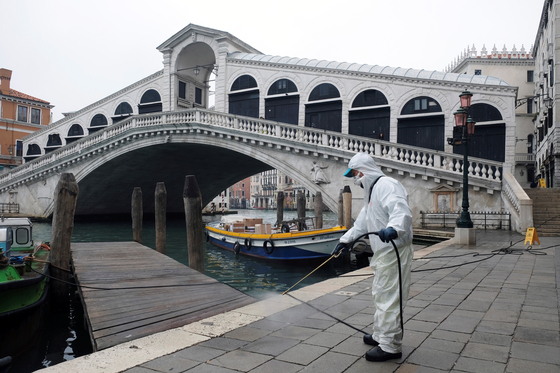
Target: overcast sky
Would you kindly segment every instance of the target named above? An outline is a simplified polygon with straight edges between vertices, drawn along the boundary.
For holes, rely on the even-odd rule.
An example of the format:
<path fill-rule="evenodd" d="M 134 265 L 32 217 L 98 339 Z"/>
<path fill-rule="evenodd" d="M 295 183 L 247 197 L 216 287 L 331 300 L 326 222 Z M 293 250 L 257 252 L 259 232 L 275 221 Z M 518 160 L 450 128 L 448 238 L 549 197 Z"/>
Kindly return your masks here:
<path fill-rule="evenodd" d="M 0 40 L 0 67 L 12 70 L 11 88 L 50 102 L 55 121 L 63 118 L 62 113 L 76 111 L 162 69 L 162 55 L 155 48 L 190 23 L 228 32 L 265 54 L 433 70 L 442 70 L 468 46 L 475 45 L 479 52 L 484 43 L 489 51 L 495 44 L 498 49 L 526 46 L 527 52 L 534 42 L 544 0 L 321 0 L 223 0 L 203 1 L 181 0 L 2 0 L 2 36 Z"/>

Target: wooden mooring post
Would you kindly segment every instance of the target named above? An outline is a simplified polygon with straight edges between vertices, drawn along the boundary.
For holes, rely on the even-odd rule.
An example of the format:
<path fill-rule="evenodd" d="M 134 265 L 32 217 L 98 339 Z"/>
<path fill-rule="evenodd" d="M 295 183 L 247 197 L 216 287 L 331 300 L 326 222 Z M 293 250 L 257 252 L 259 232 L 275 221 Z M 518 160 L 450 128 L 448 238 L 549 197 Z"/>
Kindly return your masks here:
<path fill-rule="evenodd" d="M 305 223 L 304 219 L 306 215 L 306 200 L 305 195 L 303 191 L 299 191 L 297 195 L 297 213 L 298 219 L 297 226 L 299 231 L 302 231 Z"/>
<path fill-rule="evenodd" d="M 140 187 L 135 187 L 133 191 L 131 204 L 132 224 L 133 236 L 133 240 L 139 243 L 142 243 L 142 230 L 143 214 L 142 195 L 142 191 Z"/>
<path fill-rule="evenodd" d="M 277 195 L 277 219 L 276 223 L 278 227 L 280 227 L 283 220 L 283 216 L 284 198 L 284 193 L 280 190 Z"/>
<path fill-rule="evenodd" d="M 341 189 L 339 194 L 338 201 L 338 224 L 339 226 L 343 226 L 344 224 L 344 216 L 343 197 L 343 190 Z"/>
<path fill-rule="evenodd" d="M 155 195 L 155 223 L 156 245 L 156 250 L 161 253 L 165 253 L 166 247 L 166 216 L 167 194 L 164 182 L 158 182 L 156 186 Z"/>
<path fill-rule="evenodd" d="M 204 274 L 204 260 L 203 237 L 202 210 L 202 199 L 195 175 L 187 175 L 185 181 L 183 195 L 186 222 L 188 254 L 189 262 L 189 267 L 194 269 Z"/>
<path fill-rule="evenodd" d="M 74 222 L 74 214 L 79 191 L 78 185 L 72 173 L 63 173 L 61 176 L 54 193 L 55 204 L 52 225 L 51 248 L 51 275 L 57 279 L 68 282 L 70 273 L 70 245 Z M 59 301 L 66 301 L 68 298 L 68 284 L 60 281 L 52 281 L 52 294 L 55 299 Z"/>
<path fill-rule="evenodd" d="M 348 229 L 352 228 L 353 224 L 352 217 L 352 195 L 350 187 L 346 185 L 343 190 L 342 197 L 343 195 L 343 218 L 344 226 Z"/>
<path fill-rule="evenodd" d="M 320 230 L 323 226 L 323 204 L 322 193 L 320 192 L 316 192 L 315 199 L 314 209 L 315 217 L 315 228 Z"/>

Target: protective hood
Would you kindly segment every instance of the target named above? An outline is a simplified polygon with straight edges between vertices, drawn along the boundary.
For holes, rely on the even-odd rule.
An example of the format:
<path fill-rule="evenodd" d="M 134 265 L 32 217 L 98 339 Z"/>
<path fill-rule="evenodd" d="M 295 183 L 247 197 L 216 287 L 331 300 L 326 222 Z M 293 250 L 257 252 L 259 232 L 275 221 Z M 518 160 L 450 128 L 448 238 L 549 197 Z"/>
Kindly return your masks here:
<path fill-rule="evenodd" d="M 373 184 L 379 177 L 384 176 L 384 174 L 371 156 L 365 153 L 359 153 L 352 157 L 348 164 L 348 167 L 363 173 L 364 175 L 362 182 L 365 191 L 364 196 L 367 204 L 369 200 L 369 194 L 368 192 Z"/>

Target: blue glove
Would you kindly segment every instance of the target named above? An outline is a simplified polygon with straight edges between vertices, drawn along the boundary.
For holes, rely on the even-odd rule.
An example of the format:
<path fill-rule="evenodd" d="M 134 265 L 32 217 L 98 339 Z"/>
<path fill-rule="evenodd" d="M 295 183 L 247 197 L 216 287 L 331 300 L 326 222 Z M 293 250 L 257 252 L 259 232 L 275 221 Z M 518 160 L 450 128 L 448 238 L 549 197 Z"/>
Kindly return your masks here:
<path fill-rule="evenodd" d="M 378 232 L 378 235 L 381 240 L 382 241 L 386 243 L 391 241 L 392 240 L 397 238 L 398 236 L 397 232 L 392 227 L 388 227 L 384 229 L 383 229 Z"/>
<path fill-rule="evenodd" d="M 340 242 L 335 248 L 331 255 L 337 256 L 340 254 L 346 252 L 344 251 L 349 251 L 350 248 L 349 247 L 347 243 L 344 243 Z"/>

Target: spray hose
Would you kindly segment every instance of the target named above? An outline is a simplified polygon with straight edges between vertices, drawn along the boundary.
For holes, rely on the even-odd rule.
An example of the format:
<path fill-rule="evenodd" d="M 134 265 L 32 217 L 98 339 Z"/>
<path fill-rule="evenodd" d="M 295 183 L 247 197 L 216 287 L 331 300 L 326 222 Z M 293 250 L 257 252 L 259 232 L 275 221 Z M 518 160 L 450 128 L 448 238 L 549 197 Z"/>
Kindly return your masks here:
<path fill-rule="evenodd" d="M 281 294 L 285 295 L 292 289 L 317 270 L 322 266 L 332 259 L 338 257 L 342 254 L 352 252 L 360 253 L 363 251 L 354 251 L 354 247 L 357 243 L 362 242 L 366 243 L 361 239 L 372 234 L 379 236 L 379 232 L 369 232 L 359 236 L 353 241 L 349 243 L 339 243 L 335 248 L 328 259 L 307 275 L 287 290 Z M 402 277 L 401 262 L 399 253 L 396 245 L 392 239 L 389 239 L 394 249 L 397 259 L 398 264 L 399 284 L 399 302 L 400 316 L 401 332 L 404 337 L 404 323 L 403 316 L 402 293 Z"/>

